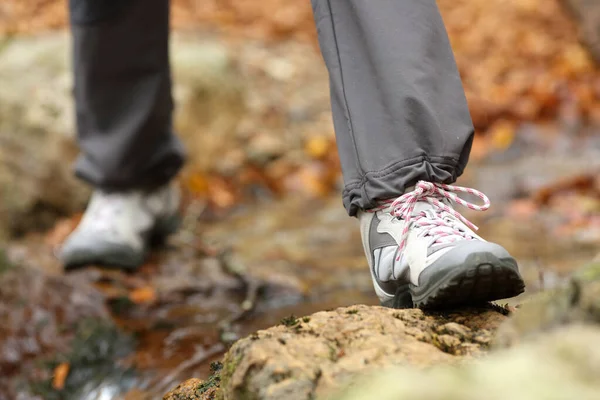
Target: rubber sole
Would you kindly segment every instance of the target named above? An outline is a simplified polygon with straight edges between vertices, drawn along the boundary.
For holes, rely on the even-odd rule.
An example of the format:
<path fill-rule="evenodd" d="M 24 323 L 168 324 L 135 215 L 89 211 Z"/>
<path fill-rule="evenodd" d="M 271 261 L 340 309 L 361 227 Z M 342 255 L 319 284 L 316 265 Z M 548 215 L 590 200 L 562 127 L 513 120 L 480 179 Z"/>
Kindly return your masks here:
<path fill-rule="evenodd" d="M 524 292 L 525 284 L 519 272 L 516 261 L 512 258 L 500 259 L 491 253 L 475 253 L 468 256 L 464 263 L 447 267 L 442 271 L 436 271 L 429 274 L 421 286 L 409 285 L 397 291 L 393 300 L 384 306 L 396 308 L 407 308 L 411 306 L 424 309 L 431 309 L 454 308 L 464 306 L 475 305 L 491 301 L 514 297 Z"/>
<path fill-rule="evenodd" d="M 122 249 L 108 249 L 102 250 L 94 249 L 94 251 L 83 249 L 69 254 L 68 260 L 63 262 L 65 271 L 70 271 L 83 268 L 91 265 L 100 266 L 107 269 L 112 269 L 128 271 L 135 271 L 145 261 L 145 254 L 134 252 L 127 247 Z"/>

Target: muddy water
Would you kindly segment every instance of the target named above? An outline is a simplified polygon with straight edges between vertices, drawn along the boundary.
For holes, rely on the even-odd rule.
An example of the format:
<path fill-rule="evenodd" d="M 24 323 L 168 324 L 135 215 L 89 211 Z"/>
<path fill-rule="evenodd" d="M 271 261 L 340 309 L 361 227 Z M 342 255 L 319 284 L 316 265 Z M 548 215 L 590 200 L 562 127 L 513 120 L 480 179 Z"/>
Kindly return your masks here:
<path fill-rule="evenodd" d="M 3 331 L 4 341 L 0 338 L 0 366 L 5 376 L 0 383 L 0 390 L 20 392 L 20 399 L 155 399 L 179 382 L 191 377 L 207 377 L 211 361 L 218 360 L 231 342 L 256 330 L 274 325 L 290 314 L 302 316 L 316 311 L 354 304 L 376 304 L 361 244 L 357 220 L 347 217 L 336 194 L 324 199 L 289 198 L 283 201 L 263 200 L 258 204 L 247 204 L 216 220 L 188 225 L 134 275 L 88 267 L 64 276 L 43 236 L 33 236 L 9 248 L 9 257 L 25 267 L 4 273 L 0 278 L 4 280 L 10 272 L 15 295 L 3 298 L 5 309 L 0 308 L 0 322 L 11 321 Z M 539 211 L 533 219 L 510 213 L 509 200 L 515 197 L 513 185 L 494 184 L 512 179 L 550 171 L 553 167 L 531 168 L 511 161 L 503 164 L 475 165 L 461 178 L 462 184 L 489 189 L 495 208 L 486 215 L 464 213 L 480 226 L 482 236 L 502 244 L 518 259 L 528 285 L 526 294 L 509 302 L 517 303 L 533 292 L 559 284 L 565 275 L 597 253 L 597 247 L 565 236 L 556 236 L 550 228 L 557 216 Z M 54 369 L 59 363 L 68 363 L 70 370 L 61 390 L 51 380 Z M 44 327 L 17 328 L 18 324 L 41 315 L 61 317 L 43 319 Z M 93 317 L 97 325 L 81 324 L 86 317 Z M 38 294 L 33 301 L 27 290 L 32 286 Z M 16 310 L 26 303 L 28 308 L 18 315 Z M 564 171 L 566 165 L 562 162 L 556 171 Z M 498 169 L 506 177 L 498 181 Z M 17 340 L 29 340 L 27 346 Z"/>

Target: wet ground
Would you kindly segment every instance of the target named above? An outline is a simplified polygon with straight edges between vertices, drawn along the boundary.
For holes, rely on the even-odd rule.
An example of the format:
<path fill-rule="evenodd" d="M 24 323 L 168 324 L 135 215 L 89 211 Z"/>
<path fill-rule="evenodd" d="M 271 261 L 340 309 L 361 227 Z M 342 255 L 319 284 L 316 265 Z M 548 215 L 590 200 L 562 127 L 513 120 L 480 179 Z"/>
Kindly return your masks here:
<path fill-rule="evenodd" d="M 4 318 L 4 341 L 0 340 L 0 366 L 5 380 L 0 389 L 18 391 L 21 399 L 142 399 L 157 398 L 184 378 L 208 376 L 210 362 L 218 360 L 231 342 L 258 329 L 269 327 L 291 314 L 300 315 L 351 304 L 376 304 L 360 241 L 357 221 L 346 216 L 336 193 L 322 198 L 291 197 L 281 200 L 266 198 L 238 206 L 225 214 L 216 215 L 198 201 L 188 204 L 183 229 L 135 275 L 90 267 L 65 275 L 53 255 L 53 246 L 75 225 L 76 219 L 62 220 L 50 234 L 34 234 L 8 247 L 7 256 L 19 267 L 6 267 L 2 273 L 0 317 Z M 530 202 L 541 189 L 562 176 L 597 168 L 597 148 L 589 144 L 579 157 L 560 158 L 548 149 L 545 156 L 535 155 L 522 144 L 520 155 L 507 152 L 470 167 L 460 182 L 489 191 L 494 208 L 485 215 L 465 214 L 480 226 L 482 236 L 505 245 L 518 259 L 529 288 L 525 294 L 509 301 L 514 305 L 533 292 L 559 284 L 563 277 L 597 253 L 598 237 L 595 222 L 599 208 L 583 209 L 580 191 L 550 194 L 558 200 L 538 209 Z M 570 227 L 576 216 L 589 222 L 576 228 Z M 69 368 L 65 380 L 56 380 L 60 368 Z"/>

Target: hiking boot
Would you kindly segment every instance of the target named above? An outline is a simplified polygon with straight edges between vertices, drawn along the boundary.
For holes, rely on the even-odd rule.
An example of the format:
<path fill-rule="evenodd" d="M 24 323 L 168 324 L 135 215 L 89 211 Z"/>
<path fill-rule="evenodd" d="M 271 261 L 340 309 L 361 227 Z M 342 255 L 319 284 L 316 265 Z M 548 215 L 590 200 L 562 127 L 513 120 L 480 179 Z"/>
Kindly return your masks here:
<path fill-rule="evenodd" d="M 359 216 L 363 246 L 368 260 L 374 286 L 382 305 L 395 308 L 442 308 L 476 304 L 516 296 L 524 291 L 524 283 L 520 275 L 516 261 L 502 246 L 486 241 L 474 233 L 477 228 L 453 208 L 452 204 L 459 204 L 474 210 L 483 211 L 489 208 L 489 199 L 481 192 L 467 188 L 419 181 L 414 190 L 406 193 L 395 200 L 386 202 L 374 209 L 360 212 Z M 482 206 L 472 204 L 458 197 L 454 192 L 465 192 L 479 197 L 485 202 Z"/>
<path fill-rule="evenodd" d="M 150 192 L 138 190 L 123 192 L 108 192 L 96 190 L 93 195 L 80 223 L 73 233 L 66 240 L 60 252 L 60 257 L 67 269 L 90 264 L 118 267 L 132 270 L 137 268 L 145 261 L 151 243 L 164 238 L 177 230 L 179 223 L 179 192 L 174 185 L 167 185 Z"/>

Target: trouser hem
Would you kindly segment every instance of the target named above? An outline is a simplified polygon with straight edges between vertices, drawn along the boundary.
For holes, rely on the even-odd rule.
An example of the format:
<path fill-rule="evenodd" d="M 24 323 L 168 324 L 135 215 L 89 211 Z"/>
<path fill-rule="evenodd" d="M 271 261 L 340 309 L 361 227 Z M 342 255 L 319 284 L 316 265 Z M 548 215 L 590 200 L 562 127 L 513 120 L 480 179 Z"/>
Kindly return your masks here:
<path fill-rule="evenodd" d="M 111 169 L 107 169 L 104 161 L 99 164 L 94 163 L 92 159 L 84 154 L 80 155 L 75 163 L 74 170 L 75 176 L 97 189 L 108 191 L 153 190 L 162 186 L 168 183 L 176 177 L 185 164 L 186 160 L 186 156 L 182 144 L 176 139 L 168 146 L 160 146 L 161 150 L 156 153 L 154 157 L 155 162 L 151 162 L 149 170 L 143 171 L 126 171 L 119 167 L 119 163 L 114 164 L 118 170 Z"/>
<path fill-rule="evenodd" d="M 410 159 L 395 162 L 380 170 L 366 172 L 361 179 L 346 183 L 342 194 L 344 206 L 350 216 L 356 216 L 358 211 L 375 207 L 379 201 L 397 197 L 403 194 L 406 188 L 413 186 L 420 180 L 438 183 L 453 184 L 464 171 L 466 163 L 460 161 L 460 157 L 434 156 L 421 155 Z"/>

